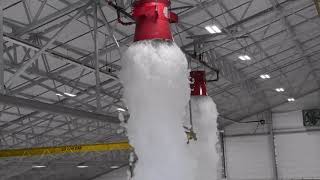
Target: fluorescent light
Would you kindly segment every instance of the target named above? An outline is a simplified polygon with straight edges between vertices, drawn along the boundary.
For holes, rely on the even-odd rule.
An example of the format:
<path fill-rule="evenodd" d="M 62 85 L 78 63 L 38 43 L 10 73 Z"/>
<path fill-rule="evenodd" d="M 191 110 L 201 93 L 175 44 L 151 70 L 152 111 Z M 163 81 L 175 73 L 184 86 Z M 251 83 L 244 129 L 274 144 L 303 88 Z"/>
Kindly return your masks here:
<path fill-rule="evenodd" d="M 259 76 L 263 79 L 270 79 L 270 75 L 266 74 L 263 74 Z"/>
<path fill-rule="evenodd" d="M 284 92 L 284 88 L 276 88 L 275 90 L 278 92 Z"/>
<path fill-rule="evenodd" d="M 205 28 L 209 33 L 214 34 L 215 32 L 210 26 L 206 26 Z"/>
<path fill-rule="evenodd" d="M 241 60 L 245 61 L 250 60 L 252 60 L 250 59 L 252 58 L 247 55 L 240 55 L 238 58 Z"/>
<path fill-rule="evenodd" d="M 76 167 L 81 169 L 84 168 L 88 168 L 90 166 L 83 165 L 79 165 Z"/>
<path fill-rule="evenodd" d="M 222 31 L 215 25 L 211 26 L 211 28 L 217 33 L 221 33 Z"/>
<path fill-rule="evenodd" d="M 290 102 L 294 102 L 296 100 L 293 98 L 288 98 L 289 103 Z"/>
<path fill-rule="evenodd" d="M 239 59 L 245 61 L 246 59 L 245 60 L 244 56 L 239 56 Z"/>
<path fill-rule="evenodd" d="M 244 55 L 244 58 L 247 60 L 251 60 L 251 59 L 248 55 Z"/>
<path fill-rule="evenodd" d="M 126 110 L 122 108 L 117 108 L 117 111 L 125 112 Z"/>
<path fill-rule="evenodd" d="M 62 97 L 63 95 L 59 93 L 58 93 L 55 95 Z"/>
<path fill-rule="evenodd" d="M 219 29 L 221 28 L 219 28 L 215 25 L 211 25 L 213 26 L 206 26 L 205 28 L 208 32 L 212 34 L 220 33 L 223 32 Z"/>
<path fill-rule="evenodd" d="M 45 168 L 47 166 L 43 165 L 32 165 L 32 168 Z"/>
<path fill-rule="evenodd" d="M 116 169 L 120 167 L 118 166 L 114 165 L 116 166 L 111 166 L 110 168 L 112 169 Z"/>
<path fill-rule="evenodd" d="M 75 97 L 76 95 L 75 94 L 67 93 L 65 92 L 64 94 L 71 97 Z"/>

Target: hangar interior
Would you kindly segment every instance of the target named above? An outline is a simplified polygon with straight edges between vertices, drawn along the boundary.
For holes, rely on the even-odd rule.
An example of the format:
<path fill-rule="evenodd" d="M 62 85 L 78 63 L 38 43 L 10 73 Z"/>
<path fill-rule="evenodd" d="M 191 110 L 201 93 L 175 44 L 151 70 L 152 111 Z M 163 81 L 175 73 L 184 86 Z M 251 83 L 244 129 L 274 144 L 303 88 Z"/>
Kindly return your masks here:
<path fill-rule="evenodd" d="M 131 148 L 128 144 L 128 138 L 119 121 L 119 113 L 127 118 L 129 114 L 123 99 L 124 89 L 118 75 L 122 68 L 121 57 L 124 52 L 134 41 L 135 28 L 131 14 L 133 0 L 1 0 L 0 19 L 0 180 L 123 180 L 127 179 Z M 218 133 L 222 159 L 219 179 L 238 180 L 285 180 L 320 179 L 320 59 L 320 0 L 171 0 L 170 10 L 177 14 L 179 18 L 178 22 L 170 25 L 174 41 L 185 54 L 191 70 L 200 70 L 206 72 L 208 96 L 216 103 L 218 114 Z M 142 90 L 141 98 L 145 97 Z"/>

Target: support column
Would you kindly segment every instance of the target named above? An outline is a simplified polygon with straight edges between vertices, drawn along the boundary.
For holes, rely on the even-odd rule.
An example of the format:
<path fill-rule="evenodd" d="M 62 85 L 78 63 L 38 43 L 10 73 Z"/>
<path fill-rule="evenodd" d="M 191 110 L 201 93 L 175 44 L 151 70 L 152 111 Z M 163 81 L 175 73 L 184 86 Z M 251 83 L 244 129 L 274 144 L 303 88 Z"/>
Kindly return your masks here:
<path fill-rule="evenodd" d="M 96 95 L 97 111 L 100 112 L 102 111 L 101 106 L 100 89 L 100 77 L 99 64 L 99 60 L 98 43 L 98 17 L 97 13 L 98 9 L 98 1 L 94 2 L 94 40 L 94 46 L 95 56 L 94 54 L 95 60 L 95 69 L 96 87 Z"/>
<path fill-rule="evenodd" d="M 266 122 L 268 123 L 269 127 L 269 135 L 270 149 L 272 158 L 273 170 L 273 178 L 274 180 L 278 180 L 278 171 L 276 157 L 276 152 L 275 147 L 273 125 L 272 113 L 273 112 L 269 111 L 267 112 L 266 113 Z"/>
<path fill-rule="evenodd" d="M 3 38 L 3 13 L 2 4 L 0 1 L 0 93 L 3 94 L 5 93 L 4 78 L 4 69 L 5 71 L 4 64 L 5 66 L 3 55 L 4 50 L 3 49 L 3 41 L 4 43 Z"/>
<path fill-rule="evenodd" d="M 226 150 L 225 143 L 225 139 L 224 130 L 223 132 L 219 132 L 220 146 L 221 146 L 220 148 L 222 156 L 221 159 L 222 172 L 221 175 L 223 179 L 227 179 L 227 175 L 226 162 L 226 153 L 225 148 Z"/>

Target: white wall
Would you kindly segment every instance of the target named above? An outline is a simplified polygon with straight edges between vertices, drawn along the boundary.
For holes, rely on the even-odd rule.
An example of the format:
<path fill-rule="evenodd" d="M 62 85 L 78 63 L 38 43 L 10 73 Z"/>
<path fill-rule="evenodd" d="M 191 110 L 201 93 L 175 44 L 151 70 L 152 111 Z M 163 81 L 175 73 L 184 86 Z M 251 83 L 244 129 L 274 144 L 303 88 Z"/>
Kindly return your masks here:
<path fill-rule="evenodd" d="M 308 131 L 303 132 L 303 130 L 307 130 L 303 127 L 302 112 L 298 111 L 295 112 L 274 114 L 273 118 L 275 123 L 273 127 L 279 131 L 290 128 L 297 132 L 291 133 L 279 134 L 275 135 L 275 141 L 277 161 L 278 167 L 279 177 L 287 179 L 292 178 L 298 179 L 299 178 L 320 178 L 320 131 L 306 132 Z"/>
<path fill-rule="evenodd" d="M 253 179 L 251 180 L 266 179 L 272 179 L 272 166 L 271 155 L 268 150 L 269 148 L 269 141 L 267 136 L 247 136 L 245 137 L 233 137 L 225 139 L 225 146 L 227 169 L 227 173 L 228 179 L 241 179 L 246 180 Z"/>
<path fill-rule="evenodd" d="M 307 131 L 303 126 L 301 111 L 292 111 L 294 112 L 280 113 L 273 113 L 273 128 L 275 132 L 275 138 L 276 158 L 277 162 L 279 179 L 285 179 L 320 178 L 320 131 Z M 273 179 L 271 145 L 270 147 L 271 142 L 267 133 L 268 129 L 267 125 L 256 130 L 257 124 L 233 124 L 225 129 L 226 138 L 225 139 L 226 168 L 228 179 L 250 180 L 248 179 Z M 253 118 L 245 120 L 247 121 L 258 119 L 254 116 Z M 259 135 L 254 135 L 255 131 Z"/>

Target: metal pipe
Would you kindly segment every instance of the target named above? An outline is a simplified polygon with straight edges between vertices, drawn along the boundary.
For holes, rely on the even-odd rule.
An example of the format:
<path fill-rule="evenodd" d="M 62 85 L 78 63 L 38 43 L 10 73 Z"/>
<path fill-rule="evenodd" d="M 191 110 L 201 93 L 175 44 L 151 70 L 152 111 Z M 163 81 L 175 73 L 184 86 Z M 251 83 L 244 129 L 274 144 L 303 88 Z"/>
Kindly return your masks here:
<path fill-rule="evenodd" d="M 3 13 L 2 4 L 0 1 L 0 93 L 3 94 L 5 93 L 4 80 L 4 64 L 5 66 L 3 55 L 4 54 L 3 47 Z"/>
<path fill-rule="evenodd" d="M 98 14 L 97 16 L 98 10 L 98 6 L 97 2 L 94 2 L 94 37 L 93 41 L 94 40 L 95 62 L 95 70 L 96 88 L 96 97 L 97 111 L 100 112 L 101 112 L 101 98 L 100 93 L 101 95 L 100 88 L 100 78 L 99 61 L 98 43 Z"/>
<path fill-rule="evenodd" d="M 299 128 L 301 129 L 273 129 L 273 134 L 275 135 L 288 134 L 305 133 L 316 132 L 320 132 L 320 128 L 307 128 L 309 129 L 303 128 Z M 260 132 L 258 133 L 247 133 L 235 134 L 225 135 L 225 138 L 241 137 L 256 136 L 266 136 L 270 134 L 267 132 Z"/>

